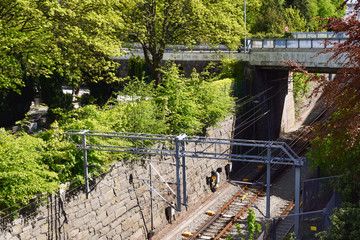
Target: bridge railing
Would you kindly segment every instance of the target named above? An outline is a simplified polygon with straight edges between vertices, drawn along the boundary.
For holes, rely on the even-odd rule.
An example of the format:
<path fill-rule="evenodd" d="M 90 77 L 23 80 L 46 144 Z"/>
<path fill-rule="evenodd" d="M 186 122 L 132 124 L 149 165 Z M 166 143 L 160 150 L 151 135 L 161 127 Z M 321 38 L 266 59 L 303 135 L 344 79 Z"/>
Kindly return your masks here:
<path fill-rule="evenodd" d="M 289 38 L 291 39 L 251 39 L 250 42 L 250 48 L 255 49 L 269 49 L 273 48 L 280 49 L 282 48 L 287 49 L 295 49 L 299 48 L 316 49 L 330 48 L 332 47 L 334 43 L 341 43 L 346 41 L 347 39 L 342 38 L 330 39 L 330 44 L 324 45 L 324 41 L 329 39 L 295 39 Z"/>

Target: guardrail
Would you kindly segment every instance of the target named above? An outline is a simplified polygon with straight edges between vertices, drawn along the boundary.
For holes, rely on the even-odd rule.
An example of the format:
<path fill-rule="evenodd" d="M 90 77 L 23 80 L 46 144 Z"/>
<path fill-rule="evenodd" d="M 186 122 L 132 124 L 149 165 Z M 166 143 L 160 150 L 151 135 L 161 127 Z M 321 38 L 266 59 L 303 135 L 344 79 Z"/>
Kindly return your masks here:
<path fill-rule="evenodd" d="M 247 49 L 311 49 L 321 49 L 328 48 L 332 47 L 334 43 L 344 43 L 347 39 L 343 37 L 338 38 L 294 38 L 272 39 L 248 39 L 248 44 Z M 182 45 L 168 45 L 163 51 L 169 53 L 174 52 L 235 52 L 227 48 L 227 46 L 223 45 L 209 46 L 211 45 L 196 45 L 192 46 Z M 126 52 L 142 52 L 143 50 L 139 44 L 132 44 L 132 45 L 121 49 Z M 243 52 L 244 48 L 239 46 L 238 52 Z M 329 44 L 325 45 L 323 41 L 328 40 Z"/>
<path fill-rule="evenodd" d="M 252 39 L 250 43 L 250 48 L 253 49 L 269 49 L 274 48 L 279 49 L 283 48 L 284 49 L 295 49 L 299 48 L 316 49 L 320 48 L 321 49 L 334 47 L 333 46 L 334 43 L 341 43 L 346 41 L 348 39 L 340 38 L 334 39 L 330 39 L 330 40 L 325 38 L 323 39 L 295 39 L 292 38 L 288 39 Z M 325 40 L 328 40 L 330 43 L 326 45 L 324 43 Z"/>

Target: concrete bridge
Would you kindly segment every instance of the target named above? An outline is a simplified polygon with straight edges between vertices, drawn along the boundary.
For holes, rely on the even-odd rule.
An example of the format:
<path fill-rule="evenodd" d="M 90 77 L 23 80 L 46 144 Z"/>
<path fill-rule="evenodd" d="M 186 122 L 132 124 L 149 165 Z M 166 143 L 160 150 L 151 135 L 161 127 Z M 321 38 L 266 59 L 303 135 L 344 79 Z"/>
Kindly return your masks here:
<path fill-rule="evenodd" d="M 186 51 L 180 47 L 175 51 L 173 51 L 174 47 L 170 47 L 164 56 L 164 60 L 175 60 L 176 63 L 181 64 L 185 73 L 190 73 L 194 67 L 199 71 L 209 63 L 219 61 L 225 56 L 233 57 L 238 60 L 244 62 L 244 80 L 241 87 L 242 94 L 254 96 L 262 92 L 266 93 L 257 98 L 254 104 L 261 105 L 262 110 L 256 114 L 265 116 L 254 124 L 254 127 L 238 135 L 238 138 L 249 138 L 265 140 L 276 140 L 281 132 L 286 132 L 290 130 L 295 122 L 295 111 L 293 95 L 293 85 L 292 76 L 283 61 L 291 60 L 295 62 L 300 63 L 309 71 L 319 73 L 336 73 L 345 63 L 345 61 L 334 62 L 329 60 L 333 53 L 318 54 L 326 48 L 322 43 L 324 39 L 315 38 L 313 39 L 293 39 L 261 39 L 249 41 L 248 52 L 227 51 L 223 49 L 216 51 L 204 48 L 196 48 L 191 51 Z M 138 49 L 127 53 L 123 56 L 115 58 L 124 66 L 131 55 L 138 56 L 143 56 L 142 50 Z M 340 43 L 347 39 L 339 38 L 330 41 Z M 245 119 L 239 119 L 236 121 L 242 121 Z"/>
<path fill-rule="evenodd" d="M 164 55 L 164 60 L 174 60 L 178 62 L 202 62 L 219 61 L 225 56 L 232 57 L 238 60 L 245 62 L 251 66 L 272 69 L 280 69 L 287 65 L 281 62 L 291 60 L 295 62 L 303 64 L 309 71 L 328 73 L 334 73 L 344 65 L 344 61 L 337 62 L 329 61 L 332 53 L 318 54 L 326 48 L 323 43 L 324 39 L 292 39 L 254 39 L 249 41 L 248 52 L 226 51 L 225 49 L 213 50 L 206 48 L 201 49 L 197 48 L 191 51 L 187 51 L 182 48 L 177 48 L 180 50 L 173 50 L 175 47 L 169 47 Z M 129 59 L 131 55 L 144 57 L 140 48 L 136 48 L 122 56 L 113 58 L 119 60 L 124 60 Z M 339 43 L 345 41 L 344 37 L 335 39 L 330 41 Z"/>

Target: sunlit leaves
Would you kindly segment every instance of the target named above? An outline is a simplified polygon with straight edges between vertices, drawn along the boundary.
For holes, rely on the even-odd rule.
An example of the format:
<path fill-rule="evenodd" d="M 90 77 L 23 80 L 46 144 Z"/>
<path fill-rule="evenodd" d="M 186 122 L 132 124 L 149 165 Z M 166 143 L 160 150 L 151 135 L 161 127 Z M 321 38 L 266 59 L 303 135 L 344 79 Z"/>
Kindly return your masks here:
<path fill-rule="evenodd" d="M 14 205 L 20 203 L 26 203 L 36 194 L 47 192 L 51 192 L 56 188 L 59 183 L 58 176 L 55 172 L 51 171 L 50 166 L 44 163 L 44 140 L 24 134 L 20 136 L 15 135 L 2 131 L 0 135 L 0 205 L 1 207 Z"/>
<path fill-rule="evenodd" d="M 242 15 L 237 1 L 229 0 L 221 1 L 181 0 L 163 0 L 159 1 L 145 0 L 137 0 L 135 1 L 120 1 L 118 5 L 119 13 L 123 20 L 124 26 L 119 37 L 122 40 L 140 43 L 144 51 L 145 58 L 152 68 L 152 79 L 155 80 L 157 85 L 161 83 L 161 76 L 159 71 L 165 48 L 168 44 L 185 44 L 192 45 L 201 43 L 210 44 L 226 44 L 234 49 L 239 45 L 239 38 L 244 35 Z"/>
<path fill-rule="evenodd" d="M 49 76 L 55 71 L 60 74 L 69 76 L 70 82 L 66 83 L 76 87 L 82 82 L 91 80 L 96 81 L 104 79 L 108 81 L 116 80 L 115 75 L 101 76 L 101 72 L 117 66 L 108 58 L 119 54 L 119 44 L 115 34 L 122 23 L 118 16 L 113 8 L 114 1 L 110 0 L 105 1 L 88 0 L 84 1 L 70 0 L 65 2 L 53 0 L 20 0 L 8 1 L 0 1 L 0 90 L 17 90 L 23 83 L 24 76 Z M 91 78 L 82 74 L 87 71 L 91 72 Z"/>

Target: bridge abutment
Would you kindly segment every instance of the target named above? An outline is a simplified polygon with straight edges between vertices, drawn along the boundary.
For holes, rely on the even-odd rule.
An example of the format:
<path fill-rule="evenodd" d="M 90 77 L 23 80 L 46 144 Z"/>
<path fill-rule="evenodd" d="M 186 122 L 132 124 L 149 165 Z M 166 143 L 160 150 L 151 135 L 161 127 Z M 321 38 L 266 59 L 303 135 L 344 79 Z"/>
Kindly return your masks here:
<path fill-rule="evenodd" d="M 291 111 L 295 111 L 291 106 L 291 96 L 287 93 L 292 89 L 288 85 L 288 79 L 289 73 L 285 70 L 266 69 L 252 66 L 247 66 L 245 70 L 245 83 L 246 95 L 255 96 L 257 97 L 251 101 L 253 112 L 251 113 L 253 121 L 252 132 L 250 135 L 253 139 L 264 140 L 275 140 L 278 138 L 283 127 L 282 124 L 283 114 L 287 118 L 293 115 Z"/>

